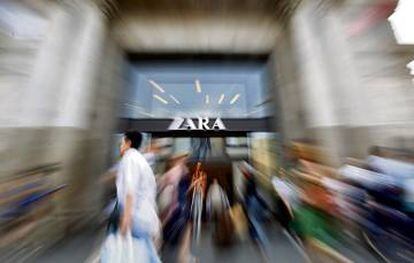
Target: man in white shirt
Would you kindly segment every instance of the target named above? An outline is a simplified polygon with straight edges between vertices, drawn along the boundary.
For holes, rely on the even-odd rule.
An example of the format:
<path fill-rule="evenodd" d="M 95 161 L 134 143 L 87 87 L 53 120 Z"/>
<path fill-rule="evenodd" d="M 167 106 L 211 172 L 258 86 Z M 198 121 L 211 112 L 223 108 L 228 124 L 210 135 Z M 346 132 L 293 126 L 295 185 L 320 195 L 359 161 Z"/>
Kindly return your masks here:
<path fill-rule="evenodd" d="M 120 148 L 121 159 L 116 180 L 117 196 L 121 211 L 121 215 L 119 225 L 119 231 L 124 235 L 130 230 L 133 237 L 145 239 L 148 245 L 149 252 L 155 257 L 151 262 L 158 262 L 158 257 L 155 251 L 152 240 L 158 237 L 159 233 L 160 225 L 157 213 L 156 200 L 156 181 L 152 169 L 142 154 L 138 150 L 141 144 L 142 136 L 139 132 L 125 132 Z"/>

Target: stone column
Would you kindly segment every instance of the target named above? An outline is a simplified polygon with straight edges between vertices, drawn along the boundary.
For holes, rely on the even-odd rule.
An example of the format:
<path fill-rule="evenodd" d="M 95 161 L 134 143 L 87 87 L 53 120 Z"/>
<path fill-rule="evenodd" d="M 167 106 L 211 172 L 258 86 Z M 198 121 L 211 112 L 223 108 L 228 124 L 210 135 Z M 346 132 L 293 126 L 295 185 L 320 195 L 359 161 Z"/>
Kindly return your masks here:
<path fill-rule="evenodd" d="M 115 74 L 105 73 L 107 83 L 99 82 L 104 63 L 108 68 L 106 53 L 112 51 L 105 49 L 109 37 L 107 31 L 106 18 L 99 7 L 92 1 L 72 0 L 50 5 L 47 10 L 50 16 L 49 29 L 43 44 L 38 54 L 31 80 L 27 88 L 20 126 L 31 127 L 27 134 L 31 140 L 24 140 L 29 146 L 22 150 L 20 156 L 26 156 L 31 157 L 30 162 L 34 164 L 41 164 L 47 162 L 58 162 L 61 168 L 58 174 L 54 178 L 56 185 L 67 184 L 65 190 L 57 196 L 55 202 L 57 209 L 52 213 L 55 224 L 50 231 L 55 232 L 50 236 L 56 236 L 67 231 L 69 226 L 82 226 L 86 223 L 90 223 L 102 207 L 100 196 L 102 187 L 98 184 L 100 173 L 105 169 L 105 150 L 110 139 L 111 125 L 116 117 L 113 115 L 115 107 L 113 94 L 119 91 L 109 77 L 116 78 Z M 107 97 L 107 104 L 98 110 L 98 96 Z M 107 125 L 101 124 L 105 117 Z M 113 61 L 121 65 L 118 58 Z M 112 113 L 103 117 L 101 113 Z M 108 92 L 101 92 L 104 87 Z"/>
<path fill-rule="evenodd" d="M 279 123 L 276 125 L 281 128 L 278 132 L 282 133 L 281 139 L 287 143 L 291 140 L 300 139 L 305 137 L 305 124 L 303 99 L 303 95 L 300 90 L 300 85 L 298 71 L 299 71 L 296 62 L 296 55 L 294 50 L 290 28 L 285 28 L 281 33 L 277 41 L 276 46 L 271 57 L 270 69 L 273 70 L 272 79 L 274 80 L 273 89 L 275 104 L 275 111 L 278 118 L 276 118 Z"/>
<path fill-rule="evenodd" d="M 54 140 L 58 143 L 54 153 L 63 163 L 64 170 L 61 178 L 63 183 L 68 183 L 68 188 L 62 199 L 62 210 L 58 213 L 60 217 L 68 227 L 82 227 L 86 223 L 92 223 L 102 208 L 100 197 L 102 187 L 99 183 L 99 177 L 105 163 L 101 159 L 107 157 L 101 155 L 106 145 L 105 138 L 109 140 L 109 126 L 102 130 L 97 128 L 95 120 L 98 114 L 97 110 L 96 97 L 104 87 L 99 85 L 100 74 L 105 60 L 105 46 L 107 38 L 106 18 L 96 4 L 88 1 L 67 1 L 63 6 L 68 13 L 72 14 L 72 22 L 79 25 L 73 35 L 71 56 L 65 56 L 68 64 L 61 79 L 61 87 L 56 104 L 57 113 L 53 121 L 53 126 L 59 127 L 53 135 Z M 115 116 L 107 116 L 107 120 L 110 124 Z M 109 103 L 106 107 L 114 107 Z"/>
<path fill-rule="evenodd" d="M 312 1 L 304 1 L 292 18 L 291 24 L 293 47 L 296 52 L 296 63 L 298 70 L 300 90 L 304 101 L 307 135 L 317 141 L 327 153 L 327 163 L 335 166 L 340 165 L 342 156 L 346 154 L 344 129 L 349 121 L 349 111 L 354 109 L 351 102 L 355 99 L 354 94 L 350 94 L 355 86 L 353 73 L 349 70 L 351 66 L 347 54 L 347 49 L 344 38 L 340 36 L 343 32 L 335 12 L 336 5 L 325 6 L 323 1 L 316 2 Z"/>

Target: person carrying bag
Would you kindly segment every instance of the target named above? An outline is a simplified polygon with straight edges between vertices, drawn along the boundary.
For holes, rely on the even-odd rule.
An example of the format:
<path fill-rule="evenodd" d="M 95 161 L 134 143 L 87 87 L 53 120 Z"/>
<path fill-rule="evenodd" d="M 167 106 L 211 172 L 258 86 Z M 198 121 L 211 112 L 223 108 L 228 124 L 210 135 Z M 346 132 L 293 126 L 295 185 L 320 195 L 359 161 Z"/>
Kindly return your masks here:
<path fill-rule="evenodd" d="M 101 252 L 101 262 L 110 263 L 124 263 L 135 262 L 156 263 L 160 262 L 153 241 L 159 234 L 160 224 L 157 213 L 156 202 L 156 182 L 151 168 L 141 153 L 137 150 L 141 144 L 142 136 L 140 133 L 132 132 L 128 132 L 124 134 L 120 148 L 120 152 L 122 157 L 116 179 L 117 197 L 115 208 L 110 218 L 108 229 L 108 235 L 103 245 Z"/>

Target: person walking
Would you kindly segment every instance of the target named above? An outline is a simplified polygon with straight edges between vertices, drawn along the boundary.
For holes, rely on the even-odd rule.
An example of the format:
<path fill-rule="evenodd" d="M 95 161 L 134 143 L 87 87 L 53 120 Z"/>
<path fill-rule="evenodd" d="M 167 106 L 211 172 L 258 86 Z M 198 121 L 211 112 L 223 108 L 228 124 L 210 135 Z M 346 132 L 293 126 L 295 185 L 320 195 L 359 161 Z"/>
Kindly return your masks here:
<path fill-rule="evenodd" d="M 156 181 L 152 170 L 149 164 L 143 155 L 138 150 L 141 144 L 142 136 L 140 132 L 126 132 L 123 137 L 120 148 L 121 159 L 116 180 L 117 196 L 120 211 L 119 226 L 118 231 L 124 236 L 130 233 L 134 239 L 139 239 L 143 240 L 151 263 L 160 261 L 153 243 L 159 238 L 160 228 L 160 222 L 157 214 L 156 197 Z"/>

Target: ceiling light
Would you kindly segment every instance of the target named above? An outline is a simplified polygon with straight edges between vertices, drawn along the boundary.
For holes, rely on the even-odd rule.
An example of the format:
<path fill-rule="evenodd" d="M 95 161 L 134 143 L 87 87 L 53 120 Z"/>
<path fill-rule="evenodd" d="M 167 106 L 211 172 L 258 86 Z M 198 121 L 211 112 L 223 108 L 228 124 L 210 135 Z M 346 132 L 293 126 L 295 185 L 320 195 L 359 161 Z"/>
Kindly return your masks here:
<path fill-rule="evenodd" d="M 208 104 L 209 104 L 209 95 L 206 95 L 205 99 L 205 103 Z"/>
<path fill-rule="evenodd" d="M 225 96 L 223 95 L 225 94 L 221 94 L 220 98 L 219 99 L 218 104 L 221 104 L 223 101 Z"/>
<path fill-rule="evenodd" d="M 195 84 L 197 92 L 200 93 L 201 93 L 201 86 L 199 80 L 197 80 L 199 79 L 195 80 Z"/>
<path fill-rule="evenodd" d="M 139 111 L 140 114 L 150 117 L 154 117 L 154 115 L 153 114 L 142 111 Z"/>
<path fill-rule="evenodd" d="M 127 107 L 130 107 L 140 109 L 142 109 L 142 107 L 138 105 L 135 105 L 131 103 L 125 103 L 123 104 Z"/>
<path fill-rule="evenodd" d="M 179 100 L 174 97 L 173 95 L 169 95 L 172 100 L 178 104 L 181 104 Z"/>
<path fill-rule="evenodd" d="M 264 110 L 264 108 L 261 108 L 254 110 L 247 114 L 250 115 L 251 115 L 259 112 Z"/>
<path fill-rule="evenodd" d="M 414 1 L 410 0 L 400 0 L 394 12 L 388 19 L 391 24 L 391 28 L 392 28 L 396 39 L 398 44 L 405 45 L 410 45 L 414 44 L 414 34 L 412 30 L 412 24 L 414 20 L 412 13 L 414 10 Z"/>
<path fill-rule="evenodd" d="M 410 74 L 413 75 L 414 75 L 414 60 L 410 62 L 405 66 L 409 69 L 410 69 Z"/>
<path fill-rule="evenodd" d="M 161 92 L 164 93 L 165 91 L 163 88 L 154 81 L 153 80 L 149 80 L 149 83 L 155 88 Z"/>
<path fill-rule="evenodd" d="M 168 101 L 161 97 L 155 94 L 154 93 L 153 97 L 161 102 L 165 104 L 168 104 Z"/>
<path fill-rule="evenodd" d="M 239 99 L 240 95 L 239 93 L 237 94 L 231 99 L 230 104 L 233 104 Z"/>

